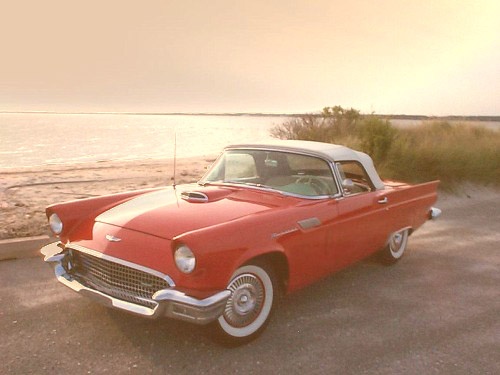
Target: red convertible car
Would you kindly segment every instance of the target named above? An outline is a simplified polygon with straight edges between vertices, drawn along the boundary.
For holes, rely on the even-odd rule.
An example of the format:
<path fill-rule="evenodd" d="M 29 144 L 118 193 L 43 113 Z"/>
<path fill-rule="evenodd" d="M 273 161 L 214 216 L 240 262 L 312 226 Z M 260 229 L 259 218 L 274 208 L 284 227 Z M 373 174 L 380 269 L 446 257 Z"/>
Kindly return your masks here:
<path fill-rule="evenodd" d="M 168 317 L 200 324 L 212 323 L 220 338 L 238 345 L 255 338 L 266 326 L 279 296 L 296 290 L 379 251 L 386 262 L 392 263 L 401 258 L 407 246 L 408 237 L 427 220 L 439 216 L 440 210 L 432 207 L 437 197 L 437 181 L 416 185 L 381 180 L 369 156 L 343 146 L 307 141 L 278 141 L 265 144 L 246 144 L 227 147 L 198 184 L 174 186 L 116 194 L 52 205 L 45 210 L 52 230 L 60 240 L 41 248 L 46 262 L 53 264 L 58 281 L 75 291 L 105 305 L 151 318 Z"/>

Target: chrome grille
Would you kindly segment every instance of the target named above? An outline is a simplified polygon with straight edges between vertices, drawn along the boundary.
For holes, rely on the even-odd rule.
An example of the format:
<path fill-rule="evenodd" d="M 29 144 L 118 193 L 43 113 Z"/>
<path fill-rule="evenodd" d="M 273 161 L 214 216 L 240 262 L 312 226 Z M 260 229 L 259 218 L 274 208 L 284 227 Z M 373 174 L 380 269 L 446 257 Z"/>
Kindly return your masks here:
<path fill-rule="evenodd" d="M 126 301 L 151 308 L 155 308 L 156 304 L 152 299 L 152 295 L 159 290 L 169 288 L 168 282 L 157 276 L 127 266 L 71 249 L 71 263 L 72 267 L 69 273 L 76 279 L 84 285 L 88 287 L 99 291 L 107 295 Z"/>

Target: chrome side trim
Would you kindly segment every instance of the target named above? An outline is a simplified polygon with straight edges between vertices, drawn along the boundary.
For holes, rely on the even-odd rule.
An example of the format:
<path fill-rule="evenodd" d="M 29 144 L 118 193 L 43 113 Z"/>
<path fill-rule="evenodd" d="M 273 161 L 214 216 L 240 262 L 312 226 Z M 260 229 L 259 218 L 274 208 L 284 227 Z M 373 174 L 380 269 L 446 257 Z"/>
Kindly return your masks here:
<path fill-rule="evenodd" d="M 272 239 L 275 239 L 288 234 L 293 233 L 298 231 L 298 229 L 296 228 L 291 228 L 286 230 L 285 230 L 281 232 L 276 233 L 272 233 L 271 236 Z"/>
<path fill-rule="evenodd" d="M 441 215 L 442 211 L 442 210 L 435 207 L 431 207 L 430 211 L 429 212 L 429 219 L 431 220 L 436 219 Z"/>
<path fill-rule="evenodd" d="M 111 307 L 150 318 L 168 317 L 198 324 L 206 324 L 216 319 L 223 314 L 227 300 L 232 293 L 228 290 L 223 290 L 213 295 L 201 300 L 188 296 L 184 293 L 173 289 L 165 289 L 157 291 L 152 297 L 152 301 L 156 304 L 154 308 L 151 308 L 124 301 L 88 287 L 82 284 L 71 276 L 67 271 L 64 266 L 66 254 L 64 248 L 61 243 L 55 242 L 42 247 L 41 252 L 45 257 L 45 262 L 49 263 L 53 266 L 56 278 L 59 282 L 78 293 L 108 307 Z M 81 247 L 77 250 L 85 249 L 86 253 L 94 255 L 95 251 Z M 128 261 L 125 265 L 130 266 Z"/>
<path fill-rule="evenodd" d="M 73 249 L 96 257 L 100 258 L 132 268 L 136 269 L 140 271 L 148 273 L 161 278 L 167 282 L 171 287 L 175 287 L 175 283 L 171 277 L 158 271 L 127 261 L 92 250 L 77 244 L 69 243 L 65 245 L 65 248 Z"/>

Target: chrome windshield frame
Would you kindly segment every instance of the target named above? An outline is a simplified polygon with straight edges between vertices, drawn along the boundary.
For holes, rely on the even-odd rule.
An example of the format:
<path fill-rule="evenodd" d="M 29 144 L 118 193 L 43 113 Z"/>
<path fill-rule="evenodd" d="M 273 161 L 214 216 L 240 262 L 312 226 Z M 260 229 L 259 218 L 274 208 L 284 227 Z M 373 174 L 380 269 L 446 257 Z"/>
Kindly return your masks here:
<path fill-rule="evenodd" d="M 303 199 L 312 200 L 336 199 L 342 197 L 342 191 L 333 162 L 320 156 L 315 153 L 299 152 L 291 150 L 284 150 L 270 149 L 258 147 L 235 148 L 231 147 L 225 149 L 217 158 L 210 167 L 202 178 L 197 182 L 201 186 L 205 186 L 209 185 L 216 186 L 241 187 L 279 194 L 285 196 Z M 206 181 L 207 177 L 217 165 L 220 160 L 225 154 L 228 151 L 249 151 L 280 152 L 286 154 L 302 155 L 303 156 L 312 157 L 321 160 L 326 163 L 329 167 L 330 172 L 337 190 L 337 193 L 330 195 L 325 195 L 311 196 L 288 192 L 280 190 L 264 185 L 259 186 L 259 184 L 250 184 L 230 182 L 226 182 L 221 180 L 213 181 Z"/>

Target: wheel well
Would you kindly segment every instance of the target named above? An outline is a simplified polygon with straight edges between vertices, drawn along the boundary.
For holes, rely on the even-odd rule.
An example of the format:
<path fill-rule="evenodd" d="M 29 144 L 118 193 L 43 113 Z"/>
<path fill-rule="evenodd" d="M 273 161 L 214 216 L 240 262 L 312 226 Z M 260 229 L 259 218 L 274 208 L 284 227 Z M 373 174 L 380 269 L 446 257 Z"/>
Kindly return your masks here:
<path fill-rule="evenodd" d="M 262 262 L 268 265 L 272 266 L 281 284 L 283 292 L 286 292 L 287 290 L 289 278 L 289 269 L 288 262 L 284 254 L 277 252 L 273 252 L 258 256 L 247 261 L 245 264 L 253 264 L 257 262 Z"/>

